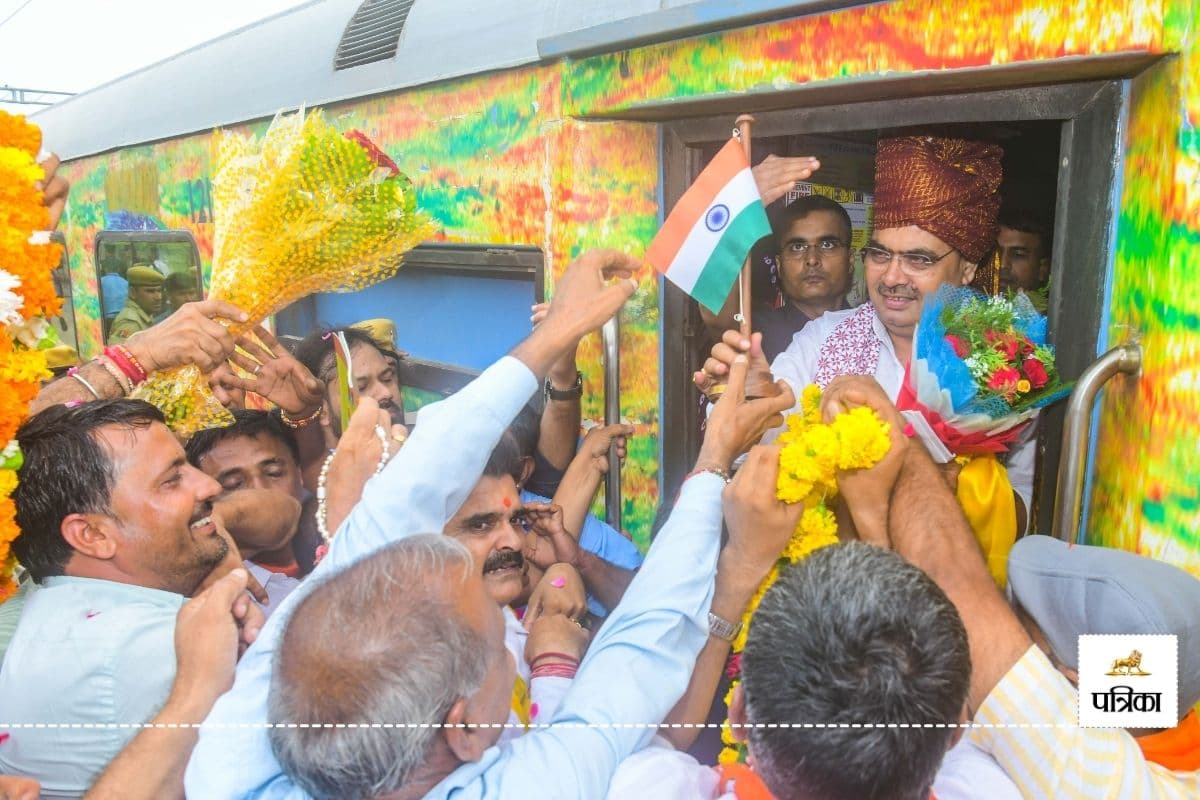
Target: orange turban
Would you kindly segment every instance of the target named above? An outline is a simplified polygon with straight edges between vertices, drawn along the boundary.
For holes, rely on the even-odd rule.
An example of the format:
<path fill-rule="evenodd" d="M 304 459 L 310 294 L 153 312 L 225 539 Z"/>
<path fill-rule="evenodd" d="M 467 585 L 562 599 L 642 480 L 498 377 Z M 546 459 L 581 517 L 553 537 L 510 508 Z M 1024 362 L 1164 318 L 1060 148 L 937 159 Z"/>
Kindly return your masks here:
<path fill-rule="evenodd" d="M 957 250 L 968 261 L 977 264 L 994 247 L 998 231 L 996 222 L 1000 201 L 998 191 L 1002 176 L 1002 149 L 994 144 L 955 139 L 920 136 L 883 139 L 878 142 L 876 165 L 874 228 L 881 229 L 916 226 L 938 237 Z"/>

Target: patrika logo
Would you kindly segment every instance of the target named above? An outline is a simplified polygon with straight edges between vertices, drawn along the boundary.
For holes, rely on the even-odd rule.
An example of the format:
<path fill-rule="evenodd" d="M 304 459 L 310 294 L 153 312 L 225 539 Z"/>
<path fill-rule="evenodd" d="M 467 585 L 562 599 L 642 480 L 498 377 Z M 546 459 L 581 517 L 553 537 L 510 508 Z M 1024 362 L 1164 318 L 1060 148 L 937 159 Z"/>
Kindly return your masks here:
<path fill-rule="evenodd" d="M 1177 643 L 1174 635 L 1085 635 L 1079 637 L 1079 723 L 1083 727 L 1172 728 L 1178 722 Z"/>
<path fill-rule="evenodd" d="M 1146 676 L 1152 674 L 1141 669 L 1142 655 L 1138 650 L 1133 650 L 1128 657 L 1114 660 L 1110 671 L 1105 674 L 1112 676 L 1123 675 L 1127 676 L 1131 675 Z"/>

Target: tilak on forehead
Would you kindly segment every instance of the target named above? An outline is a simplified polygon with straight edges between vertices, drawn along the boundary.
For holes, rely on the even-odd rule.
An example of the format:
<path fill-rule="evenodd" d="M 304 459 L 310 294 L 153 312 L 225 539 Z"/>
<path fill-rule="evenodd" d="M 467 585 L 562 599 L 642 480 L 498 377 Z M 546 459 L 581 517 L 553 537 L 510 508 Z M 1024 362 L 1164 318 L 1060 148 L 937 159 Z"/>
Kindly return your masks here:
<path fill-rule="evenodd" d="M 909 136 L 881 139 L 878 144 L 876 167 L 874 226 L 876 230 L 915 226 L 936 236 L 958 251 L 968 261 L 977 265 L 994 246 L 998 231 L 996 221 L 1000 203 L 999 188 L 1002 177 L 1002 148 L 991 143 L 927 136 Z"/>

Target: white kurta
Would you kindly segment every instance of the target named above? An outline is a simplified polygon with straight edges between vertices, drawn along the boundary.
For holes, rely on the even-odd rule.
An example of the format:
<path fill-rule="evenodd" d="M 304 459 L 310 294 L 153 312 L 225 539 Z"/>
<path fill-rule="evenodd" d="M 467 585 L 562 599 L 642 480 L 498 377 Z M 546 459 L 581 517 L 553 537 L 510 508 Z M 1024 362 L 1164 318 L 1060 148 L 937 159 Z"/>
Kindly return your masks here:
<path fill-rule="evenodd" d="M 797 398 L 797 403 L 804 386 L 814 383 L 821 346 L 838 325 L 855 313 L 857 309 L 828 312 L 811 322 L 795 335 L 789 347 L 776 358 L 770 367 L 774 377 L 788 381 Z M 1027 512 L 1031 507 L 1035 462 L 1037 417 L 1027 427 L 1013 445 L 1005 461 L 1009 478 L 1014 490 L 1022 498 Z M 904 378 L 905 366 L 897 357 L 891 339 L 881 321 L 876 317 L 873 322 L 873 329 L 881 344 L 880 355 L 874 376 L 880 385 L 894 401 L 899 394 Z"/>

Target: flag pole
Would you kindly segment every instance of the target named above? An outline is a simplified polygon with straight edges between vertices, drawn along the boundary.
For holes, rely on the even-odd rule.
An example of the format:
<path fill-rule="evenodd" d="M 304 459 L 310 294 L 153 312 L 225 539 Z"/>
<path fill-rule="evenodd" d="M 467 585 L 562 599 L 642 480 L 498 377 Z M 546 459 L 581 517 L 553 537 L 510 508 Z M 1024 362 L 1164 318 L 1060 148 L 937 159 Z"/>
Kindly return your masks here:
<path fill-rule="evenodd" d="M 739 306 L 738 313 L 735 318 L 739 324 L 739 330 L 742 336 L 749 338 L 752 332 L 751 323 L 751 254 L 748 253 L 738 277 Z M 743 114 L 736 119 L 734 132 L 743 147 L 748 163 L 751 163 L 751 126 L 755 121 L 754 117 L 748 114 Z"/>

